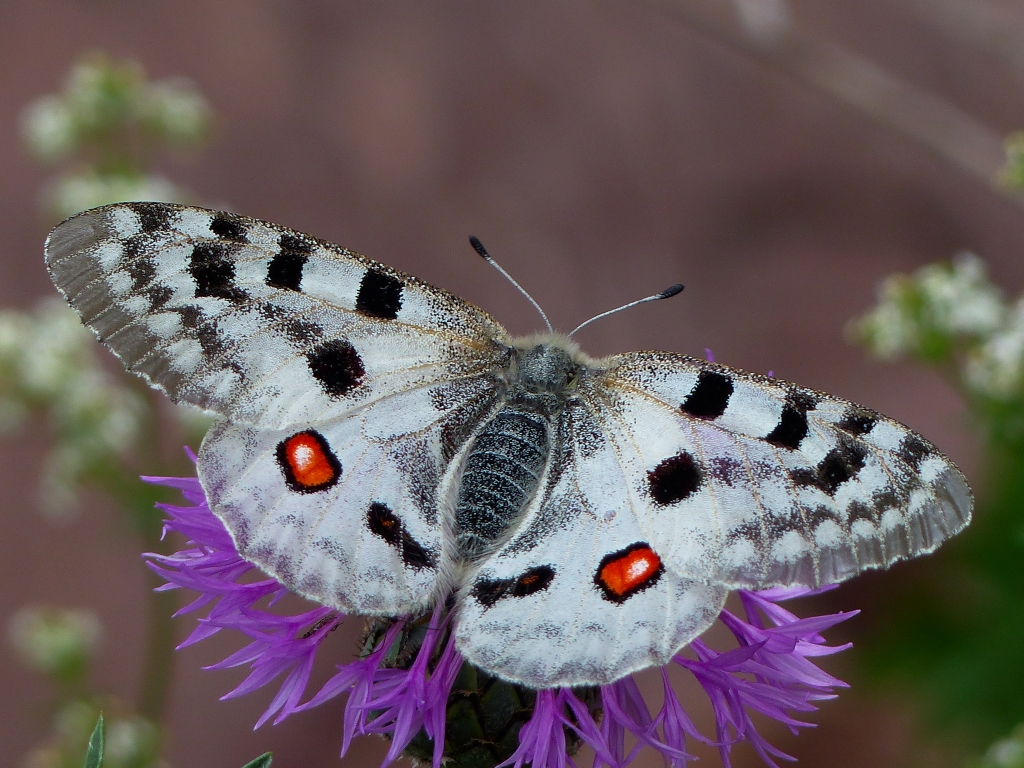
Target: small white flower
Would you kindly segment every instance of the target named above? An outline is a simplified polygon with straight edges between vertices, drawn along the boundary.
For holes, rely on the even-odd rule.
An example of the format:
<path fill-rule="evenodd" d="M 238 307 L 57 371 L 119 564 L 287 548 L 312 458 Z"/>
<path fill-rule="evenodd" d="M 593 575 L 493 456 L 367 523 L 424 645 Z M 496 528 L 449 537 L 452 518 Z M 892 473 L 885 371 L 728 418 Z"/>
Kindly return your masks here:
<path fill-rule="evenodd" d="M 966 252 L 959 255 L 954 261 L 951 269 L 943 265 L 929 265 L 916 274 L 926 302 L 930 305 L 934 323 L 937 329 L 952 334 L 962 334 L 983 336 L 996 330 L 1003 321 L 1005 310 L 1002 298 L 998 290 L 988 279 L 983 261 L 973 253 Z"/>
<path fill-rule="evenodd" d="M 1020 395 L 1024 388 L 1024 299 L 1020 299 L 1010 312 L 1005 326 L 971 352 L 964 369 L 965 380 L 969 387 L 979 394 L 999 399 L 1007 399 Z"/>
<path fill-rule="evenodd" d="M 182 143 L 190 143 L 202 138 L 208 128 L 212 113 L 208 103 L 189 80 L 182 78 L 170 78 L 152 84 L 148 88 L 141 108 L 143 119 L 147 119 L 160 129 L 168 139 Z"/>
<path fill-rule="evenodd" d="M 38 99 L 29 105 L 21 114 L 21 130 L 24 138 L 34 153 L 44 160 L 53 161 L 68 155 L 76 147 L 78 136 L 77 127 L 71 111 L 63 99 L 53 96 Z"/>
<path fill-rule="evenodd" d="M 983 338 L 997 331 L 1005 320 L 1006 308 L 999 290 L 988 280 L 983 261 L 973 254 L 963 253 L 951 264 L 930 264 L 909 275 L 895 275 L 886 279 L 880 287 L 877 306 L 853 325 L 852 335 L 864 342 L 873 353 L 887 359 L 910 353 L 935 354 L 929 346 L 936 342 L 951 343 L 959 339 Z"/>

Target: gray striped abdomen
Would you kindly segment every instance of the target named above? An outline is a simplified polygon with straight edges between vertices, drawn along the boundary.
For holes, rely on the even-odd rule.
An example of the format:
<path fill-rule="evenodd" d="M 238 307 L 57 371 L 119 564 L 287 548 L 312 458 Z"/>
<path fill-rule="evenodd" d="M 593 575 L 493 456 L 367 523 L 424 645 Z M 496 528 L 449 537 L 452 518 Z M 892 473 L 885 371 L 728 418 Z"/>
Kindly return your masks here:
<path fill-rule="evenodd" d="M 492 418 L 474 440 L 466 460 L 456 508 L 456 520 L 461 548 L 465 555 L 472 556 L 501 538 L 510 525 L 516 521 L 535 492 L 548 457 L 550 444 L 548 419 L 534 410 L 520 406 L 506 406 Z"/>

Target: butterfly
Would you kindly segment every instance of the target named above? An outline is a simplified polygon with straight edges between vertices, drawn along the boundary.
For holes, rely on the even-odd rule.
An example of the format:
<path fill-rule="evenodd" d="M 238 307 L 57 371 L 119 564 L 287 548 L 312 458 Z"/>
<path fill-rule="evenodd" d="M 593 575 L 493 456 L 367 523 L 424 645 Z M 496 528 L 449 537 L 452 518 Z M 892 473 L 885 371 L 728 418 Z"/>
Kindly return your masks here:
<path fill-rule="evenodd" d="M 557 332 L 514 339 L 486 313 L 461 298 L 349 250 L 282 227 L 229 213 L 161 203 L 123 203 L 85 211 L 57 225 L 46 242 L 47 264 L 54 282 L 88 327 L 133 371 L 169 397 L 219 415 L 198 453 L 197 471 L 210 504 L 245 557 L 301 595 L 344 612 L 383 616 L 416 615 L 447 599 L 453 608 L 456 646 L 468 661 L 499 677 L 536 688 L 609 683 L 647 666 L 660 665 L 712 625 L 731 589 L 826 585 L 933 550 L 969 522 L 974 499 L 964 477 L 931 443 L 895 421 L 845 400 L 769 377 L 671 352 L 635 352 L 594 360 Z"/>

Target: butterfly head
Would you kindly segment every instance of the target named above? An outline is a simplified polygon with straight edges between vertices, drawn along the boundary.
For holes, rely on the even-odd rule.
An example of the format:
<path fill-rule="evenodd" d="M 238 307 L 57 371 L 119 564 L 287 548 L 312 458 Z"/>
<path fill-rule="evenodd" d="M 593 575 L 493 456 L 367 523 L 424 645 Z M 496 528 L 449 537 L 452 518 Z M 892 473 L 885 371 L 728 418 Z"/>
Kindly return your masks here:
<path fill-rule="evenodd" d="M 576 344 L 564 337 L 556 334 L 545 335 L 518 339 L 514 342 L 514 363 L 510 371 L 513 386 L 530 395 L 554 399 L 561 403 L 573 390 L 582 370 L 586 368 L 589 360 L 578 348 Z"/>

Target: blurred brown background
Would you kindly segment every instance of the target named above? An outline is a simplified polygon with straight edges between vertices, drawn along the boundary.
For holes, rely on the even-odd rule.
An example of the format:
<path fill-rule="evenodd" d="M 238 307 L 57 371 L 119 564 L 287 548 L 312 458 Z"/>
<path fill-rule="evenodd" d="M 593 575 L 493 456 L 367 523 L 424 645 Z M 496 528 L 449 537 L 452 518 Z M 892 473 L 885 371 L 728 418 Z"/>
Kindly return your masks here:
<path fill-rule="evenodd" d="M 267 219 L 344 244 L 467 297 L 519 334 L 538 329 L 532 308 L 469 250 L 466 235 L 476 234 L 565 331 L 592 315 L 679 281 L 688 286 L 681 298 L 618 315 L 583 332 L 579 340 L 592 355 L 637 348 L 675 349 L 775 375 L 864 403 L 906 422 L 944 448 L 971 476 L 975 447 L 956 396 L 933 374 L 912 366 L 875 364 L 843 340 L 844 322 L 870 306 L 880 278 L 971 248 L 989 261 L 995 281 L 1016 294 L 1024 280 L 1024 207 L 990 188 L 983 175 L 998 166 L 998 138 L 1024 125 L 1024 5 L 1006 0 L 800 0 L 789 4 L 791 33 L 877 65 L 918 93 L 930 93 L 977 122 L 946 136 L 964 157 L 951 159 L 887 122 L 915 104 L 898 98 L 866 112 L 792 72 L 816 60 L 759 55 L 735 8 L 779 8 L 780 3 L 596 2 L 303 2 L 47 0 L 0 5 L 0 306 L 26 308 L 53 291 L 43 267 L 41 245 L 50 225 L 37 202 L 48 171 L 26 156 L 17 133 L 19 111 L 39 95 L 57 90 L 69 66 L 82 52 L 97 48 L 142 62 L 153 77 L 184 75 L 196 81 L 219 117 L 213 142 L 193 158 L 164 159 L 160 169 L 208 204 Z M 0 442 L 0 621 L 30 601 L 96 609 L 107 629 L 95 679 L 129 702 L 137 694 L 144 573 L 137 549 L 98 496 L 79 519 L 59 529 L 35 514 L 35 478 L 45 434 L 27 434 L 18 442 Z M 225 637 L 178 654 L 169 757 L 175 766 L 230 768 L 273 748 L 276 766 L 336 765 L 340 737 L 341 701 L 251 734 L 269 693 L 218 703 L 243 673 L 201 671 L 239 644 Z M 824 664 L 855 687 L 813 717 L 820 727 L 793 738 L 779 731 L 775 741 L 807 765 L 904 766 L 943 760 L 917 731 L 912 710 L 897 693 L 868 692 L 843 658 Z M 13 767 L 45 731 L 46 684 L 0 644 L 0 765 Z M 828 606 L 869 609 L 872 589 L 899 590 L 903 567 L 841 588 Z M 363 739 L 346 760 L 348 765 L 379 765 L 383 744 Z M 831 636 L 857 639 L 858 618 Z M 736 764 L 756 764 L 748 751 L 739 750 Z M 339 632 L 338 654 L 350 652 Z"/>

